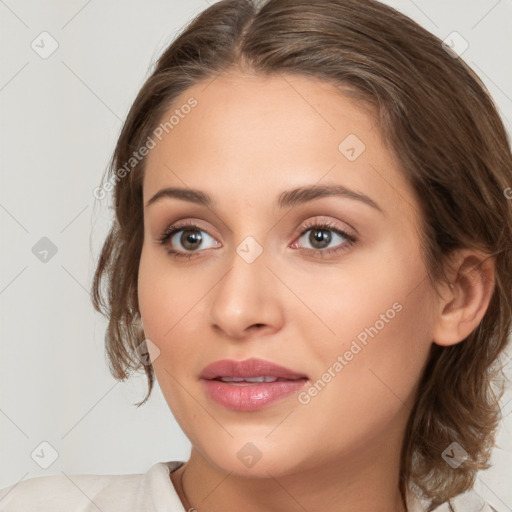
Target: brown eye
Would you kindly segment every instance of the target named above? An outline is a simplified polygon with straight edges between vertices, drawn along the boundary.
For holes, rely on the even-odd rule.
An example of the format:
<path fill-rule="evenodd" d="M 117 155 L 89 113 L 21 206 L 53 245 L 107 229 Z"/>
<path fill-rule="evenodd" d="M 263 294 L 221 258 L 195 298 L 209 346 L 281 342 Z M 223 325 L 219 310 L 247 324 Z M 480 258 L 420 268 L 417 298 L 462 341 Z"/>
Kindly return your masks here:
<path fill-rule="evenodd" d="M 312 256 L 321 258 L 334 256 L 348 249 L 358 242 L 358 238 L 349 234 L 332 222 L 326 221 L 310 221 L 304 225 L 297 241 L 292 244 L 291 248 L 299 248 Z"/>
<path fill-rule="evenodd" d="M 310 229 L 310 234 L 308 238 L 309 243 L 313 246 L 314 249 L 323 249 L 328 246 L 332 239 L 332 235 L 330 230 L 324 229 Z"/>
<path fill-rule="evenodd" d="M 180 242 L 183 247 L 187 250 L 194 250 L 201 245 L 202 237 L 199 230 L 186 229 L 188 230 L 182 230 L 182 234 L 180 237 Z"/>
<path fill-rule="evenodd" d="M 204 246 L 208 239 L 214 242 L 211 246 L 218 247 L 222 244 L 217 242 L 214 238 L 203 229 L 193 224 L 180 224 L 169 227 L 158 240 L 160 244 L 166 246 L 168 253 L 176 257 L 186 257 L 190 258 L 193 254 L 202 252 L 198 249 L 209 248 Z"/>
<path fill-rule="evenodd" d="M 305 227 L 301 233 L 299 240 L 306 239 L 306 241 L 299 242 L 301 246 L 309 244 L 311 245 L 311 249 L 305 247 L 306 250 L 310 250 L 317 253 L 326 253 L 337 252 L 352 245 L 357 242 L 356 238 L 330 224 L 323 224 L 318 224 Z M 339 242 L 333 247 L 329 249 L 329 245 L 333 242 Z"/>

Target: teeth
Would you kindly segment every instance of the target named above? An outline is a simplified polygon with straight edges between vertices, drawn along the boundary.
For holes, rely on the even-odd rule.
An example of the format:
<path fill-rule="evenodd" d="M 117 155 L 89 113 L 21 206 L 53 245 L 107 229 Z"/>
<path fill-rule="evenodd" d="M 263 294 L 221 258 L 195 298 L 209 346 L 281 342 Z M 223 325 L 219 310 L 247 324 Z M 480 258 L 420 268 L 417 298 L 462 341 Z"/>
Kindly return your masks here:
<path fill-rule="evenodd" d="M 273 376 L 259 376 L 257 377 L 246 378 L 238 377 L 222 377 L 220 380 L 224 382 L 245 382 L 259 383 L 266 382 L 274 382 L 278 380 L 278 378 Z"/>

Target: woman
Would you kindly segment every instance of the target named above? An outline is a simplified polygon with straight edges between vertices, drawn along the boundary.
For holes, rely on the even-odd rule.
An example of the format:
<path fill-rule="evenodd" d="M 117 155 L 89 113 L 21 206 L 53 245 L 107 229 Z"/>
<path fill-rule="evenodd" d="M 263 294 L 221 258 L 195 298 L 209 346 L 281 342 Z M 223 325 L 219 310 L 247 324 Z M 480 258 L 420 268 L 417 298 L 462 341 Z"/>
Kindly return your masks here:
<path fill-rule="evenodd" d="M 500 415 L 498 400 L 503 387 L 499 362 L 510 330 L 512 209 L 508 194 L 512 181 L 512 159 L 507 135 L 493 103 L 478 77 L 440 40 L 397 11 L 372 0 L 263 1 L 225 0 L 212 5 L 197 17 L 166 50 L 134 102 L 119 138 L 108 178 L 96 192 L 97 198 L 114 189 L 115 219 L 100 256 L 93 285 L 94 306 L 109 317 L 106 345 L 113 375 L 120 380 L 143 367 L 148 379 L 148 399 L 156 377 L 171 410 L 193 446 L 189 461 L 158 462 L 144 475 L 76 475 L 71 484 L 64 475 L 32 479 L 2 491 L 0 502 L 7 510 L 159 510 L 211 512 L 230 511 L 352 511 L 495 510 L 470 494 L 477 470 L 486 469 Z"/>

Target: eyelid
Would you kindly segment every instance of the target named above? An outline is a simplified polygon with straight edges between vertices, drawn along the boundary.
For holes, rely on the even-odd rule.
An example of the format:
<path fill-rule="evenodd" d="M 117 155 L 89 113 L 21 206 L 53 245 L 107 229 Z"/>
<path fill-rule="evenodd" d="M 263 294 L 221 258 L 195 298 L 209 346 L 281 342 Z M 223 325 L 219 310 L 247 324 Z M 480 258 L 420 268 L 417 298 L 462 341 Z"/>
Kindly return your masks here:
<path fill-rule="evenodd" d="M 304 232 L 310 229 L 320 226 L 325 226 L 325 229 L 327 229 L 344 233 L 348 236 L 356 240 L 359 236 L 358 232 L 347 223 L 343 223 L 343 225 L 339 225 L 339 221 L 336 221 L 326 216 L 315 216 L 303 222 L 299 225 L 294 236 L 302 236 Z M 348 229 L 345 227 L 346 225 Z"/>
<path fill-rule="evenodd" d="M 185 220 L 179 220 L 175 222 L 171 222 L 170 224 L 166 225 L 165 229 L 163 230 L 163 234 L 173 231 L 189 228 L 196 228 L 206 233 L 213 238 L 219 238 L 218 236 L 213 234 L 211 229 L 204 227 L 202 221 L 199 219 L 194 218 L 190 218 Z M 162 236 L 164 235 L 160 235 L 159 238 Z"/>

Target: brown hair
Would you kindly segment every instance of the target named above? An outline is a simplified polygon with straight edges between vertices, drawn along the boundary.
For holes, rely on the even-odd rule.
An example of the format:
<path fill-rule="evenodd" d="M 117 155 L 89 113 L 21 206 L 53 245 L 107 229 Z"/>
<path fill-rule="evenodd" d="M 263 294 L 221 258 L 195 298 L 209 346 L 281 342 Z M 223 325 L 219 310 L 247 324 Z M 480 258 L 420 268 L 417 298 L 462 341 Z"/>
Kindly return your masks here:
<path fill-rule="evenodd" d="M 511 320 L 512 264 L 510 245 L 512 238 L 512 203 L 504 193 L 512 184 L 512 157 L 506 131 L 485 85 L 463 60 L 447 52 L 439 39 L 396 10 L 372 0 L 225 0 L 215 3 L 191 21 L 163 53 L 132 106 L 117 143 L 109 169 L 109 182 L 114 185 L 114 222 L 102 248 L 92 287 L 94 307 L 108 317 L 106 348 L 112 374 L 117 379 L 127 379 L 132 369 L 145 369 L 149 390 L 141 405 L 149 398 L 155 380 L 152 366 L 141 363 L 136 350 L 145 337 L 138 326 L 137 277 L 143 238 L 142 182 L 144 170 L 144 158 L 121 176 L 118 170 L 143 146 L 175 99 L 189 87 L 225 72 L 248 70 L 263 75 L 291 73 L 322 79 L 374 105 L 382 135 L 402 166 L 401 171 L 414 190 L 421 210 L 423 258 L 434 288 L 444 280 L 449 255 L 457 248 L 474 248 L 495 259 L 495 284 L 491 301 L 479 326 L 462 342 L 446 348 L 433 344 L 406 430 L 401 459 L 400 487 L 403 494 L 407 483 L 417 486 L 430 501 L 431 508 L 472 487 L 477 470 L 487 468 L 500 416 L 499 402 L 504 381 L 499 357 L 507 343 Z M 455 471 L 440 456 L 453 441 L 464 447 L 470 457 Z"/>

